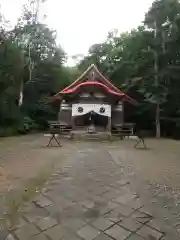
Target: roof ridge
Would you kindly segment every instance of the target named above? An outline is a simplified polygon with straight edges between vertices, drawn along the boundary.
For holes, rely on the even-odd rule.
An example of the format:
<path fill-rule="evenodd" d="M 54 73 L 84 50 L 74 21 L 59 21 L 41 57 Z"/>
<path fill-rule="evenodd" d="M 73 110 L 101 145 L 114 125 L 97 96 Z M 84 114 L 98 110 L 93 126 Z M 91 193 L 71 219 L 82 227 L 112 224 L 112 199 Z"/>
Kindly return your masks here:
<path fill-rule="evenodd" d="M 91 64 L 79 77 L 68 86 L 59 92 L 54 96 L 58 96 L 56 95 L 63 93 L 67 90 L 71 88 L 83 78 L 87 73 L 89 71 L 93 68 L 96 70 L 94 71 L 98 71 L 97 72 L 108 85 L 112 87 L 114 91 L 120 94 L 125 94 L 128 98 L 132 99 L 127 95 L 123 92 L 123 91 L 119 89 L 115 86 L 100 72 L 95 64 Z"/>
<path fill-rule="evenodd" d="M 102 86 L 104 88 L 110 93 L 120 96 L 124 96 L 126 94 L 122 92 L 120 93 L 118 92 L 113 90 L 104 84 L 100 82 L 88 81 L 87 82 L 83 82 L 79 84 L 73 88 L 69 89 L 63 91 L 62 94 L 66 94 L 71 92 L 71 93 L 75 91 L 82 86 L 91 85 L 93 84 Z"/>
<path fill-rule="evenodd" d="M 94 66 L 96 70 L 99 74 L 106 82 L 107 83 L 117 91 L 117 92 L 122 93 L 124 93 L 122 91 L 115 86 L 113 85 L 115 84 L 113 84 L 101 73 L 95 65 Z"/>
<path fill-rule="evenodd" d="M 66 91 L 67 90 L 72 87 L 73 87 L 74 84 L 78 82 L 78 81 L 82 79 L 83 76 L 84 78 L 84 75 L 92 68 L 96 66 L 93 64 L 91 64 L 79 77 L 68 86 L 61 91 L 62 92 Z"/>
<path fill-rule="evenodd" d="M 113 89 L 119 93 L 123 93 L 123 92 L 111 83 L 104 75 L 100 72 L 95 64 L 91 64 L 79 77 L 68 86 L 67 87 L 60 91 L 60 93 L 62 93 L 72 87 L 77 83 L 85 76 L 87 72 L 91 70 L 92 68 L 96 69 L 94 70 L 97 71 L 98 74 L 103 78 L 106 83 L 110 85 Z"/>

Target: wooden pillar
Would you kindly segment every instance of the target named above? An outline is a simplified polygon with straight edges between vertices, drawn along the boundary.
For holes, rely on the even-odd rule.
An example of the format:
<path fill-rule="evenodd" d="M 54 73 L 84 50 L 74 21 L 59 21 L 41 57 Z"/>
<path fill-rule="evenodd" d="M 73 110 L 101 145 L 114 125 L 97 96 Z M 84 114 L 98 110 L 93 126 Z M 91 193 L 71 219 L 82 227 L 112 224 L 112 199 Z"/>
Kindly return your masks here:
<path fill-rule="evenodd" d="M 72 130 L 76 129 L 75 128 L 75 116 L 72 116 L 71 119 Z"/>
<path fill-rule="evenodd" d="M 61 107 L 61 101 L 60 103 L 58 115 L 58 123 L 60 123 L 60 119 Z"/>
<path fill-rule="evenodd" d="M 111 117 L 112 116 L 108 117 L 108 131 L 111 136 Z"/>
<path fill-rule="evenodd" d="M 124 125 L 124 102 L 122 100 L 122 122 Z"/>

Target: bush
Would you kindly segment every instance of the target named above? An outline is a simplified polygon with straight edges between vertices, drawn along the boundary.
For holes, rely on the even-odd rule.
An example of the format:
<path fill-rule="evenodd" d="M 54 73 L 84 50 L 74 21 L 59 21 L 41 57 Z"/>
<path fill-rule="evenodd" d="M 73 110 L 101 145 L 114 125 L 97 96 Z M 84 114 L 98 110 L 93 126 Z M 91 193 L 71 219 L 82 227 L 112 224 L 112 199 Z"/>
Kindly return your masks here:
<path fill-rule="evenodd" d="M 32 119 L 28 117 L 24 117 L 20 122 L 18 128 L 18 133 L 22 134 L 26 134 L 35 129 L 37 129 L 37 126 Z"/>
<path fill-rule="evenodd" d="M 37 124 L 30 118 L 26 116 L 21 119 L 20 119 L 19 123 L 14 124 L 11 126 L 0 126 L 0 137 L 6 137 L 21 134 L 27 134 L 33 131 L 37 131 L 39 128 L 38 124 Z"/>
<path fill-rule="evenodd" d="M 7 137 L 15 135 L 19 134 L 18 133 L 17 128 L 12 126 L 13 127 L 0 127 L 0 137 Z"/>

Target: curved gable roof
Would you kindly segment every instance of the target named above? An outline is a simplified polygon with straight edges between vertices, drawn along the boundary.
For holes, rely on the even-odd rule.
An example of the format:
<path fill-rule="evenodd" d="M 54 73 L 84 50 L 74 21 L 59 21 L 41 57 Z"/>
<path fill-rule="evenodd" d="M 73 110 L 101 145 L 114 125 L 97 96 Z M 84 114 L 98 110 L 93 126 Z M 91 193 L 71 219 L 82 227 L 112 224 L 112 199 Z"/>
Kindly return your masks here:
<path fill-rule="evenodd" d="M 82 87 L 84 86 L 88 86 L 92 85 L 94 86 L 98 86 L 102 87 L 105 91 L 114 95 L 121 96 L 121 97 L 125 95 L 124 93 L 117 92 L 112 90 L 105 85 L 99 82 L 89 81 L 81 83 L 74 87 L 69 89 L 64 90 L 60 93 L 64 94 L 68 94 L 73 93 L 77 91 Z"/>
<path fill-rule="evenodd" d="M 73 93 L 81 88 L 81 87 L 91 85 L 96 85 L 100 86 L 107 91 L 107 92 L 120 97 L 124 97 L 127 101 L 132 103 L 133 104 L 137 104 L 137 101 L 133 99 L 127 95 L 119 89 L 112 84 L 97 68 L 93 63 L 82 75 L 68 86 L 59 92 L 54 96 L 55 98 L 61 95 L 69 94 Z M 101 82 L 99 81 L 90 81 L 85 79 L 86 75 L 87 75 L 91 72 L 89 71 L 94 71 L 101 80 Z"/>
<path fill-rule="evenodd" d="M 95 71 L 100 78 L 101 78 L 105 85 L 107 85 L 107 87 L 111 88 L 115 91 L 119 93 L 122 93 L 122 91 L 120 90 L 111 83 L 108 79 L 104 77 L 94 64 L 92 64 L 82 75 L 71 84 L 61 91 L 60 93 L 62 93 L 67 90 L 73 87 L 82 82 L 83 82 L 83 78 L 91 71 Z"/>

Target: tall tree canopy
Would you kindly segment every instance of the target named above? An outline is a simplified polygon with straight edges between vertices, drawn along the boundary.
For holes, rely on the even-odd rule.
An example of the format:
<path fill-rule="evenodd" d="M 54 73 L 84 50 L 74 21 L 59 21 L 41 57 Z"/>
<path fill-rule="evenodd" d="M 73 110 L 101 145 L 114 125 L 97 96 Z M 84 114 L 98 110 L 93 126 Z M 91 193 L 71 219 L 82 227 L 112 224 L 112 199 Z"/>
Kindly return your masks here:
<path fill-rule="evenodd" d="M 38 4 L 43 1 L 33 0 L 29 0 L 28 4 L 24 6 L 23 12 L 16 25 L 13 29 L 8 30 L 8 23 L 1 12 L 0 17 L 0 136 L 2 129 L 7 128 L 16 129 L 21 128 L 23 119 L 28 119 L 38 126 L 45 126 L 48 120 L 57 117 L 56 105 L 46 104 L 46 100 L 55 93 L 66 86 L 91 64 L 93 63 L 118 87 L 122 89 L 136 99 L 140 103 L 132 114 L 127 114 L 127 121 L 131 121 L 141 124 L 142 128 L 153 130 L 157 136 L 165 135 L 177 137 L 180 126 L 180 83 L 179 79 L 180 73 L 180 4 L 179 0 L 156 0 L 145 15 L 143 23 L 138 27 L 130 32 L 120 33 L 117 30 L 110 32 L 104 42 L 95 44 L 90 47 L 87 56 L 81 57 L 79 63 L 73 68 L 64 66 L 66 55 L 60 45 L 56 44 L 56 32 L 38 21 Z"/>
<path fill-rule="evenodd" d="M 129 93 L 139 101 L 139 105 L 133 118 L 129 120 L 141 123 L 142 127 L 150 128 L 156 130 L 156 135 L 160 137 L 162 128 L 162 133 L 173 135 L 179 129 L 180 99 L 179 79 L 180 63 L 180 2 L 177 0 L 155 0 L 146 14 L 142 25 L 128 33 L 121 33 L 119 36 L 118 31 L 110 32 L 105 42 L 91 46 L 87 55 L 79 64 L 80 69 L 86 68 L 90 63 L 94 62 L 114 84 Z M 171 132 L 169 130 L 171 125 Z"/>
<path fill-rule="evenodd" d="M 70 81 L 72 76 L 63 64 L 66 60 L 66 56 L 62 48 L 56 42 L 56 32 L 52 30 L 47 26 L 37 20 L 38 9 L 37 8 L 40 1 L 36 0 L 29 0 L 29 2 L 24 6 L 22 14 L 14 28 L 11 30 L 7 30 L 6 22 L 2 14 L 0 17 L 0 96 L 0 132 L 2 132 L 4 128 L 10 128 L 15 130 L 23 128 L 23 119 L 31 121 L 41 126 L 46 125 L 47 121 L 52 118 L 56 118 L 57 113 L 51 105 L 46 103 L 48 98 L 58 91 Z M 20 98 L 22 98 L 20 103 Z"/>

